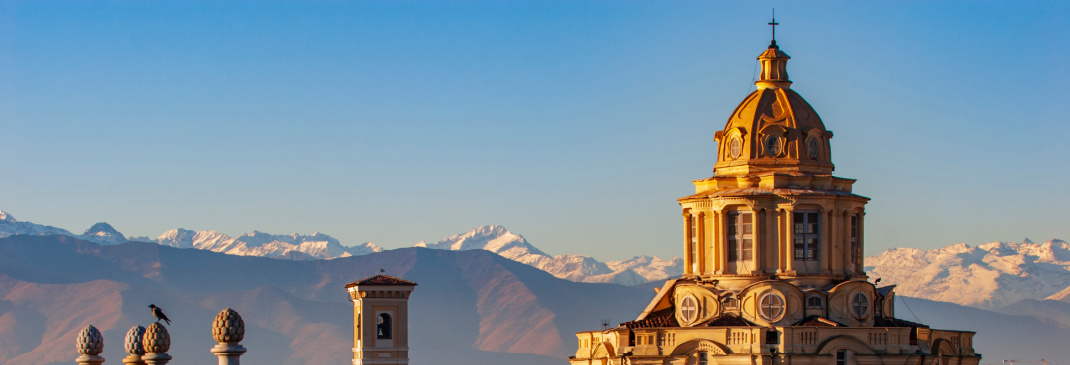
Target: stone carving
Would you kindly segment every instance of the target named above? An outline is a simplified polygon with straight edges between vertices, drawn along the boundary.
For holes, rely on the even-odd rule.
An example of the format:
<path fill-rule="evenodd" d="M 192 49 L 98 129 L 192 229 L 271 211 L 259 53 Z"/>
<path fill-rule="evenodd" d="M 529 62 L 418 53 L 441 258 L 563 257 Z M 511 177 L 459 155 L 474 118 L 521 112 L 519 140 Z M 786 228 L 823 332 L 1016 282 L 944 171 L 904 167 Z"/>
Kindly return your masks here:
<path fill-rule="evenodd" d="M 145 354 L 143 343 L 144 337 L 146 330 L 143 326 L 134 326 L 126 333 L 124 344 L 124 348 L 128 355 L 121 361 L 125 364 L 134 365 L 144 365 L 145 363 L 141 360 L 141 356 Z"/>
<path fill-rule="evenodd" d="M 684 343 L 678 346 L 671 351 L 671 355 L 685 355 L 700 351 L 715 355 L 725 355 L 728 353 L 725 346 L 715 342 L 707 340 L 693 340 Z"/>
<path fill-rule="evenodd" d="M 240 365 L 240 356 L 248 350 L 238 343 L 243 339 L 245 330 L 244 321 L 238 313 L 230 308 L 225 308 L 214 318 L 212 331 L 213 338 L 219 343 L 211 349 L 212 353 L 217 355 L 220 365 Z"/>
<path fill-rule="evenodd" d="M 104 363 L 105 359 L 99 355 L 103 349 L 103 337 L 100 331 L 92 325 L 88 325 L 81 330 L 77 338 L 76 349 L 80 355 L 75 360 L 78 365 L 98 365 Z"/>
<path fill-rule="evenodd" d="M 244 322 L 242 318 L 237 312 L 230 308 L 226 308 L 217 315 L 213 323 L 213 338 L 220 343 L 237 343 L 241 342 L 244 336 L 245 328 Z"/>
<path fill-rule="evenodd" d="M 158 323 L 153 323 L 146 331 L 143 338 L 143 348 L 146 353 L 165 353 L 169 350 L 170 344 L 170 339 L 168 331 L 163 326 Z"/>
<path fill-rule="evenodd" d="M 822 345 L 819 346 L 818 354 L 834 354 L 840 349 L 850 350 L 857 354 L 874 354 L 875 352 L 859 340 L 852 337 L 841 335 L 828 340 Z"/>
<path fill-rule="evenodd" d="M 133 326 L 127 333 L 125 337 L 125 350 L 128 354 L 140 356 L 144 354 L 145 350 L 142 342 L 147 329 L 141 326 Z"/>
<path fill-rule="evenodd" d="M 170 337 L 168 332 L 165 327 L 158 323 L 154 323 L 149 326 L 144 335 L 142 343 L 143 347 L 146 352 L 141 358 L 144 363 L 148 365 L 165 365 L 173 358 L 167 352 L 170 346 Z"/>
<path fill-rule="evenodd" d="M 77 350 L 79 354 L 92 356 L 99 355 L 103 349 L 103 336 L 97 328 L 91 325 L 88 325 L 81 330 L 77 339 Z"/>

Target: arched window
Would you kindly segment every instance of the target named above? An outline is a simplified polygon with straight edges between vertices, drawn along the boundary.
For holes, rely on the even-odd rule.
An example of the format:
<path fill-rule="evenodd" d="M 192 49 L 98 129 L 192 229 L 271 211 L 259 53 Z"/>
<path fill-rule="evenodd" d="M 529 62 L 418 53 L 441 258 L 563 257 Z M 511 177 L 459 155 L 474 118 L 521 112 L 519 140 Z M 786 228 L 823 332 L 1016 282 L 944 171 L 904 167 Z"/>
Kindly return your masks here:
<path fill-rule="evenodd" d="M 807 297 L 806 304 L 806 308 L 811 309 L 819 309 L 823 308 L 823 300 L 820 296 L 816 295 L 811 296 Z"/>
<path fill-rule="evenodd" d="M 391 329 L 392 331 L 392 321 L 391 316 L 387 313 L 382 313 L 377 316 L 376 335 L 376 339 L 392 339 Z"/>
<path fill-rule="evenodd" d="M 731 294 L 722 299 L 722 306 L 725 311 L 733 311 L 738 310 L 738 300 Z"/>

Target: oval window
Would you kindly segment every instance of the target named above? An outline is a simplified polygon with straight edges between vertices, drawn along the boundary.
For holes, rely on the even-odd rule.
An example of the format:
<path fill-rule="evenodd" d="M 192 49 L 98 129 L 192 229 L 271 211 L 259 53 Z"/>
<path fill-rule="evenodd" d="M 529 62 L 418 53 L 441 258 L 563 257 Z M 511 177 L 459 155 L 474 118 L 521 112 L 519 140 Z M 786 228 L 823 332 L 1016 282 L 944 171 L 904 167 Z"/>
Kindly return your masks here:
<path fill-rule="evenodd" d="M 729 143 L 729 154 L 732 159 L 736 159 L 740 157 L 741 153 L 741 140 L 737 137 L 733 137 Z"/>
<path fill-rule="evenodd" d="M 680 301 L 678 310 L 680 318 L 686 323 L 690 323 L 694 321 L 697 317 L 698 313 L 698 307 L 696 297 L 689 295 L 686 296 Z"/>
<path fill-rule="evenodd" d="M 852 298 L 850 307 L 853 315 L 859 319 L 865 318 L 868 312 L 870 306 L 867 298 L 865 294 L 861 292 L 857 292 Z"/>
<path fill-rule="evenodd" d="M 762 296 L 759 301 L 759 314 L 762 319 L 772 322 L 778 321 L 783 317 L 784 311 L 784 305 L 785 303 L 784 298 L 779 295 L 775 292 L 770 292 L 763 295 Z"/>
<path fill-rule="evenodd" d="M 770 157 L 776 157 L 780 155 L 782 151 L 783 147 L 783 142 L 781 138 L 774 135 L 770 135 L 765 138 L 766 155 Z"/>
<path fill-rule="evenodd" d="M 819 142 L 816 137 L 812 137 L 807 141 L 808 147 L 808 154 L 811 159 L 817 159 L 819 152 Z"/>

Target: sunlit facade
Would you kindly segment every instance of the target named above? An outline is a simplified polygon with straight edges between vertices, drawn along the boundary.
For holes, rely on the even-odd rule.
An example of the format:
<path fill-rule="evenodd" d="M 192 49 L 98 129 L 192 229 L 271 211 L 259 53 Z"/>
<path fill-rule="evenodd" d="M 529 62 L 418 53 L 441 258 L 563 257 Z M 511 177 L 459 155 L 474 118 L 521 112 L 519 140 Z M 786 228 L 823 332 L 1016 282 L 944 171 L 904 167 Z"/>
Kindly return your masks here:
<path fill-rule="evenodd" d="M 723 130 L 716 132 L 717 156 L 713 177 L 694 181 L 695 193 L 679 199 L 683 215 L 685 269 L 680 279 L 668 280 L 638 318 L 614 328 L 578 333 L 578 352 L 569 360 L 573 365 L 604 364 L 796 364 L 978 364 L 981 357 L 972 350 L 973 332 L 931 329 L 927 325 L 896 319 L 894 285 L 878 287 L 865 275 L 863 261 L 865 206 L 869 199 L 851 192 L 855 180 L 833 176 L 830 140 L 833 136 L 814 109 L 791 87 L 785 65 L 790 58 L 774 42 L 758 58 L 762 69 L 756 91 L 747 96 L 731 114 Z"/>

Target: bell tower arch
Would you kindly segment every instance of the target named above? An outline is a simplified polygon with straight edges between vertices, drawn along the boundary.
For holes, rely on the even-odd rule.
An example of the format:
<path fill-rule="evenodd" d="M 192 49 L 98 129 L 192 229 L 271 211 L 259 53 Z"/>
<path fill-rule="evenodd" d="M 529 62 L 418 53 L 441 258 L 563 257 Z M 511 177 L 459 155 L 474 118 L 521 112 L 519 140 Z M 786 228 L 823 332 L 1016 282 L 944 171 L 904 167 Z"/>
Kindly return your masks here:
<path fill-rule="evenodd" d="M 353 365 L 409 365 L 408 328 L 408 300 L 417 283 L 385 275 L 376 275 L 346 285 L 350 299 L 353 303 L 354 319 Z"/>

